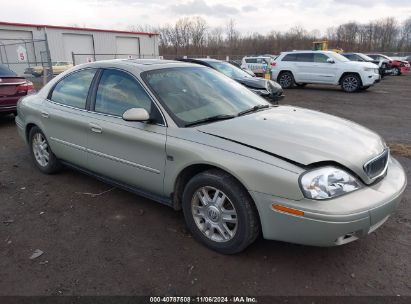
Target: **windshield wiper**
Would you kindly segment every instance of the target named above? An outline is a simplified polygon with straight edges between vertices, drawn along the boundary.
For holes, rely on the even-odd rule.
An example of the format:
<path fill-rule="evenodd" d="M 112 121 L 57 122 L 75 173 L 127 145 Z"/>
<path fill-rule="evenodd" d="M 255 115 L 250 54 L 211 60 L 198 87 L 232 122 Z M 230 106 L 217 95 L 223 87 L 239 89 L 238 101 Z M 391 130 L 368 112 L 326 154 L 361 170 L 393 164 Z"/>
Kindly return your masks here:
<path fill-rule="evenodd" d="M 269 105 L 257 105 L 249 109 L 242 111 L 238 113 L 238 116 L 240 116 L 254 112 L 255 112 L 262 109 L 268 108 L 271 106 Z"/>
<path fill-rule="evenodd" d="M 216 121 L 223 120 L 231 119 L 236 117 L 236 115 L 220 114 L 221 115 L 217 115 L 209 117 L 192 122 L 185 124 L 185 127 L 196 125 L 204 123 L 212 122 Z"/>

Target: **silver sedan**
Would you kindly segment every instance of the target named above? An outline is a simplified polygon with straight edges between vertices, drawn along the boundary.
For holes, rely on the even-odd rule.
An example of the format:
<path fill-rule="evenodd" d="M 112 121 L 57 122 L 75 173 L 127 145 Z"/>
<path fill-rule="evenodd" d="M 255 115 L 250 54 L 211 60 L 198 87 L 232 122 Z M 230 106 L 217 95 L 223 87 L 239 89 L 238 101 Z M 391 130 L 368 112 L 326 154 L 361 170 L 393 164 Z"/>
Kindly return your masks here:
<path fill-rule="evenodd" d="M 25 97 L 18 103 L 16 122 L 19 134 L 29 146 L 34 162 L 38 169 L 47 174 L 55 173 L 64 165 L 76 168 L 114 185 L 183 211 L 187 226 L 195 238 L 210 248 L 222 253 L 230 254 L 242 251 L 262 233 L 263 238 L 317 246 L 332 246 L 346 244 L 371 233 L 383 224 L 394 211 L 406 186 L 406 178 L 403 168 L 391 155 L 383 139 L 375 133 L 355 123 L 329 115 L 297 107 L 273 105 L 229 78 L 209 68 L 187 63 L 159 60 L 114 60 L 76 66 L 53 79 L 38 94 Z"/>

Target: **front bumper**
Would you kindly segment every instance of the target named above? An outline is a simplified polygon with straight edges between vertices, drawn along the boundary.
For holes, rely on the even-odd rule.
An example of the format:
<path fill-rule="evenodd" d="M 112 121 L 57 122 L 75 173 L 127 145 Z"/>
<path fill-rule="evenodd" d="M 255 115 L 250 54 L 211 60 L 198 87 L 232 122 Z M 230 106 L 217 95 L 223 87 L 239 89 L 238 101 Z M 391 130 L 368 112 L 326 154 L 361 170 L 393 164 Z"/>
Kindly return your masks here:
<path fill-rule="evenodd" d="M 405 66 L 400 68 L 402 74 L 407 73 L 410 69 L 410 67 L 407 67 Z"/>
<path fill-rule="evenodd" d="M 378 183 L 371 186 L 365 186 L 361 189 L 334 199 L 323 201 L 318 201 L 307 199 L 295 201 L 277 197 L 257 192 L 250 191 L 258 209 L 264 238 L 314 246 L 333 246 L 345 244 L 365 236 L 379 228 L 395 210 L 400 202 L 407 183 L 405 172 L 396 159 L 390 158 L 387 175 Z M 272 203 L 303 211 L 305 216 L 298 216 L 272 209 Z"/>
<path fill-rule="evenodd" d="M 363 86 L 370 86 L 375 84 L 379 82 L 381 78 L 380 74 L 378 73 L 368 73 L 370 74 L 365 74 L 362 80 Z"/>

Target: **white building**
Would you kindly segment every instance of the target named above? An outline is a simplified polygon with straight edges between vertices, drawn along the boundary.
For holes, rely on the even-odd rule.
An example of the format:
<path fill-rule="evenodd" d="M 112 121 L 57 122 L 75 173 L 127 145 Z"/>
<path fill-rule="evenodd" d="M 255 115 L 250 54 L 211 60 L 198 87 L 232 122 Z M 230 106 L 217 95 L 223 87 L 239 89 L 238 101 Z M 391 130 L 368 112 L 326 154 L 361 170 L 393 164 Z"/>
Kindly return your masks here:
<path fill-rule="evenodd" d="M 155 58 L 159 56 L 158 41 L 158 34 L 154 33 L 122 31 L 116 30 L 107 30 L 88 28 L 82 28 L 59 26 L 0 22 L 0 63 L 14 65 L 15 69 L 19 69 L 26 63 L 25 67 L 43 63 L 48 60 L 47 54 L 49 54 L 52 62 L 61 61 L 73 62 L 77 64 L 89 61 L 118 58 Z"/>

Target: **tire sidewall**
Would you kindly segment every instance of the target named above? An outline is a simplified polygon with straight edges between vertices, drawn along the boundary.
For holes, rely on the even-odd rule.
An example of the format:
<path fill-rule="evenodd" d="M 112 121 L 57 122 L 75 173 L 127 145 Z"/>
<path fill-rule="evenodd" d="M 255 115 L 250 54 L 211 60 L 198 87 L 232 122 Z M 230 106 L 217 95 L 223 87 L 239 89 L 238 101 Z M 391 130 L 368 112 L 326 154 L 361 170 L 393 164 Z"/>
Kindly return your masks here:
<path fill-rule="evenodd" d="M 287 72 L 282 72 L 278 77 L 277 81 L 280 85 L 281 87 L 285 89 L 289 89 L 292 88 L 295 82 L 293 75 L 291 72 L 285 71 Z M 287 86 L 285 86 L 281 85 L 281 77 L 285 76 L 283 75 L 288 75 L 291 79 L 290 84 Z"/>
<path fill-rule="evenodd" d="M 348 74 L 344 76 L 341 81 L 341 87 L 344 92 L 348 93 L 352 93 L 357 92 L 361 89 L 362 85 L 362 83 L 361 79 L 358 75 L 354 74 Z M 357 80 L 357 88 L 355 90 L 351 91 L 346 90 L 343 85 L 345 80 L 348 77 L 355 77 Z"/>
<path fill-rule="evenodd" d="M 224 178 L 216 178 L 212 175 L 201 174 L 193 178 L 187 185 L 183 193 L 182 206 L 186 223 L 189 229 L 197 240 L 203 243 L 208 247 L 216 251 L 227 254 L 234 253 L 242 250 L 246 241 L 247 243 L 248 236 L 247 229 L 249 220 L 247 214 L 246 208 L 244 205 L 244 197 L 236 191 L 237 187 L 230 187 L 224 182 Z M 224 193 L 230 200 L 236 209 L 237 215 L 237 230 L 234 238 L 226 242 L 216 242 L 209 239 L 200 231 L 195 222 L 192 214 L 191 203 L 193 196 L 198 189 L 206 186 L 210 186 L 218 189 L 224 192 Z M 241 248 L 241 250 L 237 250 L 237 248 Z"/>

